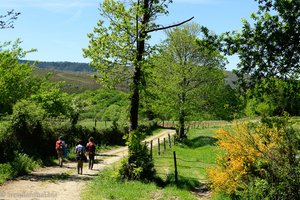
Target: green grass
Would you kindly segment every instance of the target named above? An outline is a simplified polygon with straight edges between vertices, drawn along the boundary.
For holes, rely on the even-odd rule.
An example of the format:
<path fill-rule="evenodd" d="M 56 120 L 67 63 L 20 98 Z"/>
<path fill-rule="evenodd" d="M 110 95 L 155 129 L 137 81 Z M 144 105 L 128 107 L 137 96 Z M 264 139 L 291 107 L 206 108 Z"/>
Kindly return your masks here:
<path fill-rule="evenodd" d="M 168 150 L 168 146 L 166 152 L 162 152 L 160 157 L 157 152 L 157 148 L 154 148 L 153 153 L 156 169 L 159 175 L 163 180 L 167 181 L 171 174 L 174 174 L 174 161 L 173 152 L 176 151 L 178 178 L 180 183 L 180 179 L 189 183 L 181 187 L 187 187 L 190 189 L 205 182 L 207 177 L 206 173 L 206 169 L 213 166 L 215 163 L 216 155 L 218 154 L 218 150 L 214 144 L 217 139 L 213 138 L 215 128 L 209 128 L 207 129 L 193 129 L 188 133 L 188 137 L 186 140 Z M 161 144 L 161 151 L 163 151 L 163 147 Z M 189 180 L 195 180 L 193 182 Z"/>
<path fill-rule="evenodd" d="M 188 134 L 188 138 L 182 143 L 172 147 L 170 150 L 167 144 L 167 151 L 158 156 L 156 146 L 153 150 L 153 154 L 155 166 L 157 173 L 157 177 L 156 181 L 148 183 L 144 183 L 137 181 L 123 181 L 118 179 L 117 176 L 120 163 L 116 164 L 112 167 L 100 172 L 99 176 L 90 182 L 84 193 L 82 195 L 82 199 L 117 199 L 126 200 L 161 199 L 159 200 L 178 199 L 191 200 L 200 198 L 195 194 L 197 188 L 200 188 L 207 183 L 207 178 L 206 169 L 213 166 L 218 152 L 217 148 L 214 144 L 216 140 L 213 138 L 214 132 L 217 128 L 209 128 L 205 129 L 192 129 Z M 174 168 L 173 151 L 176 151 L 178 170 L 178 184 L 175 183 Z M 163 146 L 160 147 L 163 151 Z"/>
<path fill-rule="evenodd" d="M 97 177 L 88 185 L 87 190 L 83 191 L 82 198 L 84 200 L 112 199 L 125 200 L 137 200 L 160 199 L 178 199 L 179 196 L 181 200 L 182 199 L 196 199 L 191 193 L 185 190 L 178 189 L 170 186 L 165 188 L 158 187 L 155 183 L 144 183 L 137 181 L 123 181 L 116 178 L 119 165 L 115 165 L 113 168 L 109 168 L 104 170 L 100 172 L 99 176 Z"/>

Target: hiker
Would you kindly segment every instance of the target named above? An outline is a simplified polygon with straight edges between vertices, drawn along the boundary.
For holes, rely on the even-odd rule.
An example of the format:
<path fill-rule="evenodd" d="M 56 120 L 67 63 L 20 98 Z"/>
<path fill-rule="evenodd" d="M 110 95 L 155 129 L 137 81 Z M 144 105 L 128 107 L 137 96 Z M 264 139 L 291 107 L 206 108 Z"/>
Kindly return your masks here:
<path fill-rule="evenodd" d="M 62 136 L 60 136 L 56 142 L 56 146 L 55 146 L 58 158 L 60 168 L 61 167 L 63 166 L 64 155 L 64 153 L 66 146 L 66 145 Z"/>
<path fill-rule="evenodd" d="M 92 170 L 93 168 L 94 161 L 95 155 L 96 146 L 94 142 L 94 139 L 95 138 L 91 137 L 90 136 L 89 141 L 86 146 L 88 156 L 89 160 L 89 169 Z"/>
<path fill-rule="evenodd" d="M 78 174 L 82 174 L 83 164 L 83 163 L 85 159 L 85 145 L 84 147 L 83 142 L 84 141 L 80 140 L 77 145 L 75 149 L 76 154 L 77 166 Z"/>

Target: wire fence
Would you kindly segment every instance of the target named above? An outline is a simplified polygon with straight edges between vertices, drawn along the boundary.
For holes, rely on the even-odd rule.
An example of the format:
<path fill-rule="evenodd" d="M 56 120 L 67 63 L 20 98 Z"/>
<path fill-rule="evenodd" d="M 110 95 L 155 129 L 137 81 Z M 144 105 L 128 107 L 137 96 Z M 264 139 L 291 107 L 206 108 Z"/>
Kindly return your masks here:
<path fill-rule="evenodd" d="M 222 120 L 218 121 L 190 121 L 186 122 L 186 129 L 197 128 L 209 128 L 219 126 L 223 126 L 230 125 L 231 123 L 227 121 L 223 121 Z M 175 128 L 180 123 L 177 121 L 160 121 L 162 122 L 158 122 L 158 125 L 162 127 L 169 128 Z"/>
<path fill-rule="evenodd" d="M 145 144 L 149 149 L 150 147 L 150 151 L 152 158 L 154 153 L 157 153 L 156 159 L 164 159 L 173 160 L 173 162 L 172 166 L 168 165 L 169 166 L 163 165 L 155 165 L 156 168 L 168 168 L 168 169 L 172 168 L 173 170 L 172 174 L 174 175 L 176 185 L 178 182 L 178 178 L 179 174 L 178 170 L 185 169 L 201 169 L 203 170 L 210 166 L 214 165 L 216 163 L 211 162 L 207 162 L 196 160 L 190 160 L 185 158 L 179 157 L 176 155 L 176 151 L 173 151 L 173 156 L 166 156 L 164 152 L 172 150 L 172 147 L 177 144 L 176 137 L 175 135 L 171 137 L 169 133 L 167 138 L 158 138 L 156 142 L 153 140 Z M 204 180 L 206 179 L 202 179 L 193 177 L 183 177 L 186 178 L 196 180 Z M 154 142 L 157 146 L 157 152 L 154 152 L 153 150 Z M 164 175 L 171 175 L 169 174 L 159 173 L 157 174 Z"/>

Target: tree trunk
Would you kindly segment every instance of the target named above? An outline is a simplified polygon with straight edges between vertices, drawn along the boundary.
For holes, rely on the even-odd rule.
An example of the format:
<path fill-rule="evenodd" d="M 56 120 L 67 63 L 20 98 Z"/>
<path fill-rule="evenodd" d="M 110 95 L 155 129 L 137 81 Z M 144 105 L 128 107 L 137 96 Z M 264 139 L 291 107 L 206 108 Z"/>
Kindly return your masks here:
<path fill-rule="evenodd" d="M 185 115 L 184 110 L 182 110 L 180 111 L 179 122 L 179 138 L 182 139 L 185 137 Z"/>
<path fill-rule="evenodd" d="M 179 120 L 179 138 L 182 139 L 185 137 L 185 113 L 186 115 L 185 111 L 185 107 L 186 95 L 183 91 L 180 96 L 180 103 Z"/>
<path fill-rule="evenodd" d="M 136 130 L 138 127 L 138 120 L 139 100 L 139 96 L 141 80 L 141 64 L 143 60 L 143 56 L 145 51 L 145 41 L 147 34 L 145 28 L 150 19 L 149 8 L 149 0 L 144 0 L 143 6 L 144 12 L 141 28 L 139 30 L 138 23 L 138 15 L 137 18 L 137 22 L 136 20 L 137 26 L 137 46 L 136 61 L 134 64 L 135 71 L 134 72 L 133 79 L 132 94 L 131 98 L 130 117 L 130 131 Z"/>
<path fill-rule="evenodd" d="M 136 130 L 138 126 L 138 119 L 139 101 L 139 92 L 140 74 L 140 68 L 136 66 L 133 79 L 132 93 L 131 98 L 130 116 L 130 131 Z"/>

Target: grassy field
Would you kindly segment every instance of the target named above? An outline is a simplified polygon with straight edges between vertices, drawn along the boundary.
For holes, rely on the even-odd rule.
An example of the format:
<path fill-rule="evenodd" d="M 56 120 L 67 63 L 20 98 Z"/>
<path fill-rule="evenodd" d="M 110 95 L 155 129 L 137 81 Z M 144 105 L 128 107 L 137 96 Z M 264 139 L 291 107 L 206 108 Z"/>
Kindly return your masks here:
<path fill-rule="evenodd" d="M 120 163 L 114 165 L 113 167 L 100 172 L 100 175 L 91 182 L 82 196 L 83 199 L 120 199 L 124 200 L 157 199 L 182 199 L 186 200 L 199 199 L 203 192 L 207 194 L 207 179 L 206 168 L 214 166 L 215 161 L 218 151 L 214 144 L 216 140 L 213 138 L 214 134 L 214 130 L 218 129 L 216 126 L 215 128 L 197 129 L 191 129 L 188 135 L 188 139 L 184 142 L 171 147 L 167 146 L 166 151 L 158 155 L 157 146 L 153 150 L 153 156 L 158 177 L 156 182 L 144 183 L 136 181 L 122 181 L 117 179 L 118 170 Z M 175 183 L 173 151 L 176 151 L 178 172 L 178 180 L 177 184 Z M 163 146 L 160 147 L 163 151 Z"/>
<path fill-rule="evenodd" d="M 78 125 L 82 125 L 80 126 L 91 128 L 96 127 L 98 129 L 103 129 L 108 128 L 112 126 L 112 122 L 110 121 L 96 121 L 96 125 L 95 123 L 95 120 L 91 119 L 83 119 L 85 120 L 80 120 L 78 123 Z"/>

